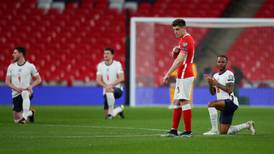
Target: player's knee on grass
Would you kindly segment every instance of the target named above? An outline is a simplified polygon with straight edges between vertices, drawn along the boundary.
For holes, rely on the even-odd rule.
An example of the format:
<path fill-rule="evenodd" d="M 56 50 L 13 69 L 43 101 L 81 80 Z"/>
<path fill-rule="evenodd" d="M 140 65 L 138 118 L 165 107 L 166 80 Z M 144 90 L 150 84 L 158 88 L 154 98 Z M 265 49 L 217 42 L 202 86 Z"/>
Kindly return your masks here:
<path fill-rule="evenodd" d="M 16 111 L 13 112 L 14 120 L 15 122 L 21 119 L 22 115 L 22 112 L 14 112 Z"/>
<path fill-rule="evenodd" d="M 222 126 L 222 125 L 221 123 L 220 130 L 220 134 L 225 135 L 226 135 L 229 129 L 229 126 Z"/>

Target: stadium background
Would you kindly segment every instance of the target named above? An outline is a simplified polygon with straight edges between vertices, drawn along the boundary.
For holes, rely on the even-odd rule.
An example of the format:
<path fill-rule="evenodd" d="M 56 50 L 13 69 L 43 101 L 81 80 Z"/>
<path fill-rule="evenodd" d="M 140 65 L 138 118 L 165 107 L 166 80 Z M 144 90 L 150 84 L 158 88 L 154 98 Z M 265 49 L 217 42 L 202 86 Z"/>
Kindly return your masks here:
<path fill-rule="evenodd" d="M 106 47 L 113 47 L 116 52 L 115 58 L 121 61 L 126 73 L 125 94 L 118 104 L 124 103 L 129 104 L 128 90 L 129 84 L 129 62 L 130 50 L 129 45 L 130 39 L 130 17 L 217 17 L 274 18 L 274 0 L 217 0 L 173 0 L 65 0 L 2 0 L 0 4 L 0 78 L 1 83 L 0 90 L 0 104 L 7 104 L 11 103 L 10 91 L 4 84 L 6 69 L 11 61 L 11 50 L 17 46 L 25 46 L 28 51 L 27 59 L 36 65 L 43 79 L 43 84 L 35 89 L 35 96 L 33 100 L 33 105 L 101 105 L 103 101 L 101 94 L 101 88 L 97 87 L 95 80 L 96 76 L 96 66 L 102 59 L 102 49 Z M 271 59 L 274 54 L 273 41 L 274 28 L 262 28 L 258 31 L 247 29 L 232 33 L 229 39 L 223 35 L 227 30 L 196 29 L 190 28 L 189 31 L 195 39 L 197 48 L 195 57 L 198 73 L 195 83 L 194 96 L 194 105 L 206 105 L 208 101 L 215 98 L 208 95 L 206 85 L 202 78 L 203 73 L 211 73 L 215 70 L 214 66 L 216 54 L 225 54 L 229 56 L 236 77 L 240 79 L 238 86 L 242 104 L 257 105 L 261 106 L 268 105 L 274 105 L 273 89 L 274 85 L 274 64 Z M 157 79 L 168 69 L 168 65 L 163 65 L 160 61 L 171 61 L 168 55 L 170 50 L 171 41 L 175 41 L 170 30 L 159 25 L 158 41 L 161 45 L 156 46 L 157 55 L 154 56 L 159 59 L 155 73 L 147 72 Z M 139 105 L 169 105 L 168 87 L 159 85 L 158 81 L 149 86 L 157 90 L 155 94 L 158 102 L 140 102 Z M 144 58 L 143 66 L 138 67 L 136 71 L 146 74 L 146 62 L 150 58 Z M 145 51 L 149 50 L 149 46 L 145 45 L 139 48 Z M 160 38 L 168 34 L 169 38 L 164 40 Z"/>

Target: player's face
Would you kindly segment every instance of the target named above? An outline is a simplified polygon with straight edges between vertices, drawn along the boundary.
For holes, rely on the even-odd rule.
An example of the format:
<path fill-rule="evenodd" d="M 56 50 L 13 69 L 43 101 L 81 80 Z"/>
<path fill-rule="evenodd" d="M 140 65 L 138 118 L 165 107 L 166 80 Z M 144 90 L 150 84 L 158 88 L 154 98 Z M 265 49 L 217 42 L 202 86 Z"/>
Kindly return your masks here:
<path fill-rule="evenodd" d="M 219 69 L 219 70 L 223 70 L 226 69 L 227 62 L 226 58 L 222 57 L 218 57 L 217 60 L 217 65 Z"/>
<path fill-rule="evenodd" d="M 104 59 L 105 61 L 109 61 L 113 59 L 113 56 L 111 52 L 107 50 L 105 50 L 104 53 Z"/>
<path fill-rule="evenodd" d="M 177 38 L 178 38 L 182 37 L 185 29 L 184 27 L 176 26 L 174 26 L 173 29 L 174 33 L 176 37 Z"/>
<path fill-rule="evenodd" d="M 22 53 L 20 53 L 16 50 L 14 50 L 12 54 L 13 58 L 13 61 L 16 62 L 19 60 L 22 55 Z"/>

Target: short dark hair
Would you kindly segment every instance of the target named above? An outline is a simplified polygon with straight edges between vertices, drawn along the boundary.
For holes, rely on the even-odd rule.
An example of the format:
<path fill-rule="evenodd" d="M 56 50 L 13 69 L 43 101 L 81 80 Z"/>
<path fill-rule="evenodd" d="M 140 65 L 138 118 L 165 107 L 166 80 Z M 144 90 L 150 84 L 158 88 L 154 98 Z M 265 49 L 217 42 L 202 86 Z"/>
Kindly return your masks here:
<path fill-rule="evenodd" d="M 186 23 L 184 19 L 175 19 L 172 23 L 172 25 L 173 27 L 178 26 L 182 27 L 186 26 Z"/>
<path fill-rule="evenodd" d="M 221 57 L 226 59 L 226 61 L 228 61 L 228 57 L 225 55 L 219 55 L 216 57 Z"/>
<path fill-rule="evenodd" d="M 22 47 L 17 47 L 13 49 L 16 50 L 20 53 L 22 53 L 25 57 L 26 53 L 26 48 Z"/>
<path fill-rule="evenodd" d="M 104 51 L 110 51 L 113 56 L 114 54 L 114 49 L 112 48 L 104 48 Z"/>

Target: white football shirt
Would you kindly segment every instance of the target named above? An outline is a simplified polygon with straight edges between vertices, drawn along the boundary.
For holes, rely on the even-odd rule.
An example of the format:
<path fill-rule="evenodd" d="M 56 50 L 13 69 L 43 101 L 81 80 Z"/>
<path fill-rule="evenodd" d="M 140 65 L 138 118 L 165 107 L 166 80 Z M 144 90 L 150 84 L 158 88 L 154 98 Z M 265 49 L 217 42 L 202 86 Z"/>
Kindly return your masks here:
<path fill-rule="evenodd" d="M 225 86 L 226 84 L 230 83 L 234 83 L 235 81 L 234 75 L 232 71 L 227 70 L 222 74 L 220 75 L 219 73 L 215 73 L 213 77 L 214 78 L 219 82 L 217 83 L 219 83 Z M 234 104 L 239 105 L 238 100 L 236 96 L 235 97 L 233 92 L 229 95 L 228 93 L 224 91 L 219 88 L 216 87 L 216 90 L 217 100 L 230 99 L 232 100 L 233 99 Z"/>
<path fill-rule="evenodd" d="M 102 75 L 103 82 L 107 84 L 111 84 L 118 79 L 118 74 L 124 73 L 123 72 L 123 71 L 121 63 L 118 61 L 113 60 L 112 64 L 108 65 L 106 65 L 104 61 L 99 63 L 97 66 L 97 75 Z M 114 87 L 121 88 L 122 90 L 121 84 L 118 84 Z M 105 92 L 105 88 L 103 92 L 104 94 Z"/>
<path fill-rule="evenodd" d="M 13 63 L 8 66 L 7 72 L 7 76 L 10 77 L 11 81 L 12 84 L 19 88 L 24 88 L 24 89 L 29 87 L 31 83 L 33 75 L 34 76 L 40 75 L 39 74 L 36 68 L 33 64 L 26 61 L 23 65 L 18 65 L 17 63 Z M 19 94 L 21 94 L 14 90 L 12 90 L 12 97 L 15 97 L 19 95 Z"/>

